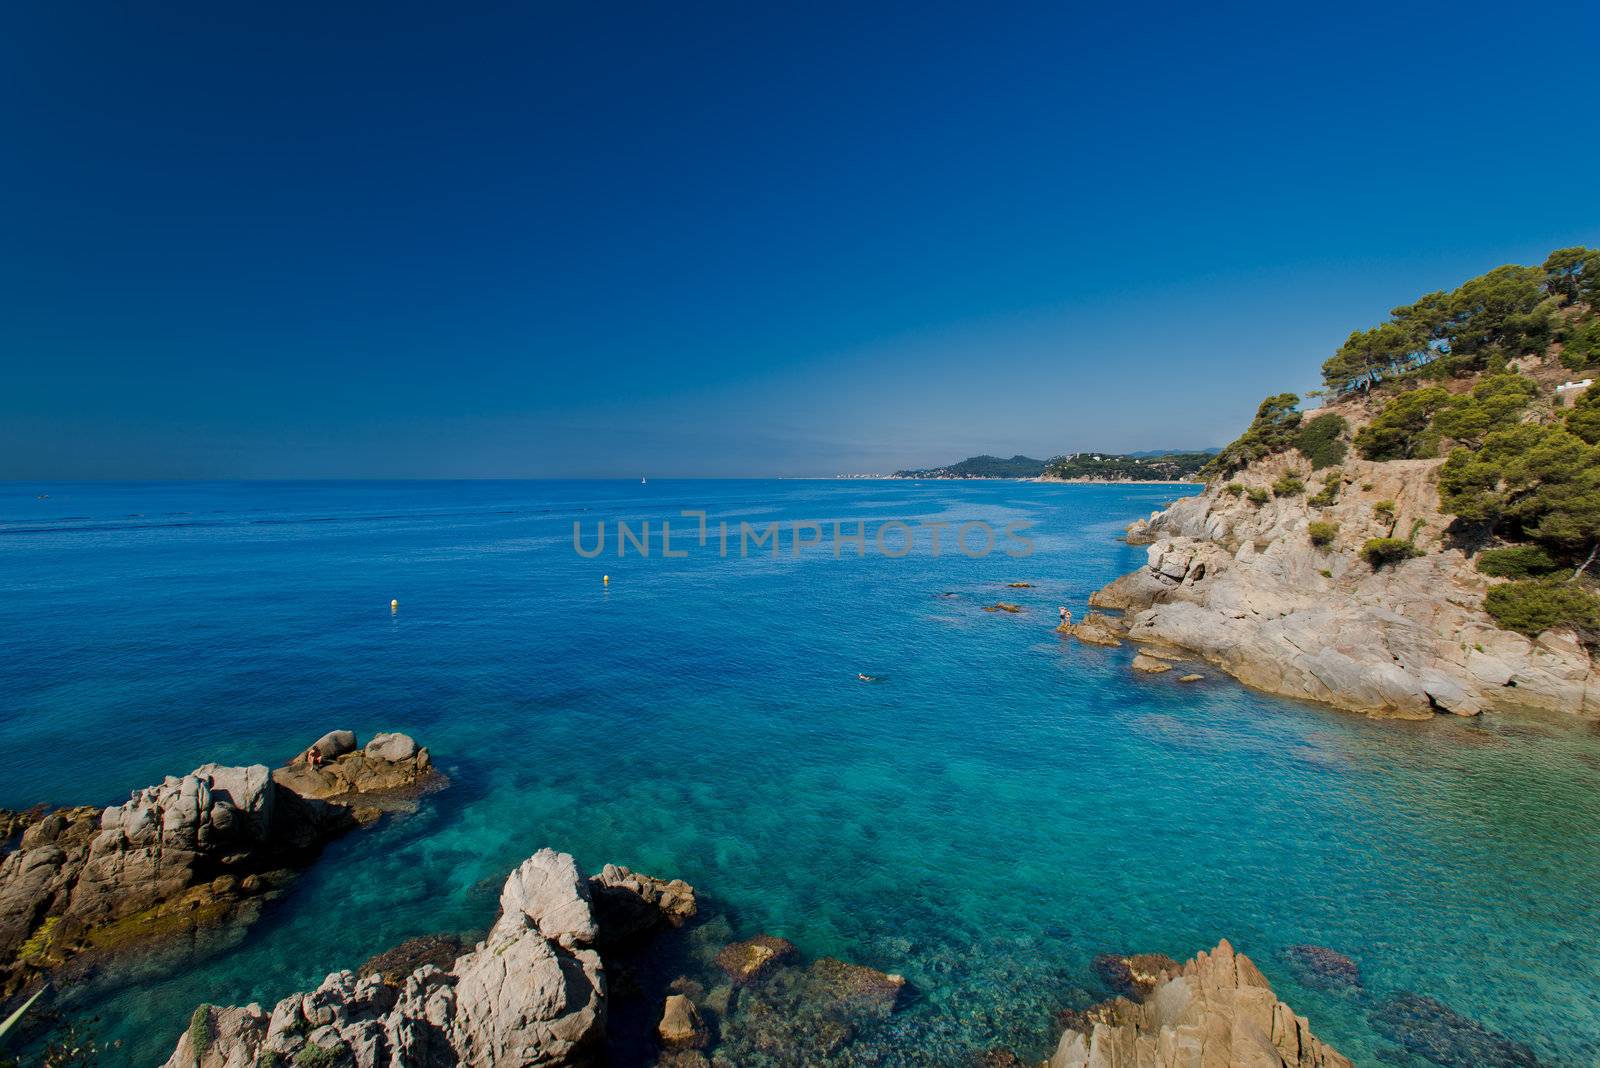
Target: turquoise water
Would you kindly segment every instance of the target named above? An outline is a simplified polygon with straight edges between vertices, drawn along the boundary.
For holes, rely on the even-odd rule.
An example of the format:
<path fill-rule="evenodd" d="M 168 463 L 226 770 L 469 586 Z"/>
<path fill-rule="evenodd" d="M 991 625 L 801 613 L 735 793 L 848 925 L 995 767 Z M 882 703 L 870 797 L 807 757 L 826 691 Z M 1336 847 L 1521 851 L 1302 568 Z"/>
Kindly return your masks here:
<path fill-rule="evenodd" d="M 1101 993 L 1089 963 L 1102 950 L 1155 950 L 1182 958 L 1225 937 L 1256 958 L 1282 995 L 1359 1064 L 1390 1057 L 1368 1011 L 1394 991 L 1423 993 L 1534 1049 L 1543 1063 L 1591 1068 L 1600 1052 L 1600 733 L 1564 717 L 1386 724 L 1251 693 L 1212 672 L 1196 687 L 1129 672 L 1130 654 L 1058 641 L 1054 615 L 1144 557 L 1115 539 L 1126 523 L 1186 491 L 1176 487 L 784 481 L 756 482 L 0 486 L 0 806 L 105 801 L 203 762 L 281 761 L 329 727 L 410 730 L 456 781 L 415 815 L 341 841 L 231 949 L 171 976 L 145 971 L 93 992 L 104 1035 L 125 1040 L 118 1062 L 159 1064 L 198 1002 L 268 1002 L 420 932 L 482 930 L 504 871 L 543 844 L 570 851 L 590 870 L 610 861 L 695 883 L 738 936 L 777 932 L 813 955 L 832 954 L 905 974 L 919 993 L 887 1036 L 933 1064 L 959 1064 L 997 1042 L 1042 1057 L 1052 1040 L 1054 1011 Z M 929 555 L 927 538 L 905 559 L 815 551 L 723 559 L 714 552 L 717 519 L 1031 521 L 1032 557 Z M 571 549 L 572 523 L 671 519 L 686 559 L 580 558 Z M 1282 954 L 1297 942 L 1331 946 L 1360 961 L 1367 1001 L 1299 985 Z M 694 546 L 684 508 L 710 512 L 712 545 Z M 1022 603 L 1024 614 L 983 613 L 997 599 Z"/>

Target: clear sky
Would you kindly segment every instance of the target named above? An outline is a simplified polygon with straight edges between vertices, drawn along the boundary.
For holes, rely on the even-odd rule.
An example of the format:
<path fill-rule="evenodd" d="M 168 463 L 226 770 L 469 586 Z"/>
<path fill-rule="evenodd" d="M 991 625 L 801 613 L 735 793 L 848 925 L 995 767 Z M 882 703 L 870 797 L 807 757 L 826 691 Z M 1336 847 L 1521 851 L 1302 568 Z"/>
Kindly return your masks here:
<path fill-rule="evenodd" d="M 1393 305 L 1505 262 L 1538 262 L 1554 246 L 1600 243 L 1600 116 L 1594 98 L 1600 15 L 1597 5 L 1300 5 L 717 4 L 89 3 L 8 4 L 0 24 L 0 478 L 457 477 L 827 474 L 946 463 L 968 455 L 1214 446 L 1237 434 L 1264 393 L 1314 387 L 1319 364 L 1352 328 L 1375 324 Z"/>

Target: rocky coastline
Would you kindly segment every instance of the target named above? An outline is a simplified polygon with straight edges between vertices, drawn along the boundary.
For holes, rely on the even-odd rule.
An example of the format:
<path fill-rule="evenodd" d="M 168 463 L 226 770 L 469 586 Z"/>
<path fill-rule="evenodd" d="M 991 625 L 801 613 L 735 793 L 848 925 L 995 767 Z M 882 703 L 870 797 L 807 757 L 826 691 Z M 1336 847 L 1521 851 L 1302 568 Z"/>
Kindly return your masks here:
<path fill-rule="evenodd" d="M 404 734 L 378 734 L 362 748 L 349 730 L 326 734 L 284 767 L 203 765 L 194 771 L 133 792 L 127 802 L 103 808 L 83 806 L 3 814 L 0 862 L 0 998 L 8 998 L 50 972 L 82 973 L 109 955 L 184 941 L 206 929 L 248 921 L 335 837 L 415 804 L 416 797 L 446 785 L 426 750 Z"/>
<path fill-rule="evenodd" d="M 1443 711 L 1470 716 L 1491 708 L 1530 708 L 1600 715 L 1600 667 L 1572 631 L 1554 628 L 1533 639 L 1498 627 L 1481 608 L 1491 583 L 1448 538 L 1436 487 L 1437 460 L 1369 462 L 1352 458 L 1330 475 L 1315 474 L 1303 456 L 1281 453 L 1252 464 L 1232 477 L 1239 493 L 1217 484 L 1129 526 L 1127 542 L 1147 546 L 1147 565 L 1094 593 L 1090 605 L 1120 612 L 1120 617 L 1102 613 L 1079 638 L 1097 645 L 1123 639 L 1185 649 L 1254 688 L 1285 696 L 1313 700 L 1378 717 L 1425 719 Z M 1385 537 L 1398 527 L 1409 531 L 1421 554 L 1375 568 L 1359 552 L 1368 539 Z M 1269 492 L 1287 476 L 1309 484 L 1318 478 L 1338 478 L 1338 500 L 1315 508 L 1306 494 L 1283 496 Z M 1321 545 L 1311 536 L 1313 521 L 1335 532 Z"/>
<path fill-rule="evenodd" d="M 264 1065 L 347 1065 L 376 1068 L 518 1065 L 565 1068 L 634 1062 L 668 1068 L 846 1064 L 857 1028 L 888 1020 L 908 998 L 905 979 L 829 957 L 804 965 L 791 942 L 768 935 L 724 945 L 712 958 L 722 982 L 712 989 L 684 975 L 647 992 L 628 973 L 627 957 L 613 954 L 694 921 L 695 890 L 612 866 L 585 880 L 570 856 L 542 848 L 506 879 L 495 924 L 484 939 L 448 961 L 426 960 L 407 973 L 334 971 L 314 990 L 291 994 L 272 1007 L 198 1005 L 164 1068 L 260 1068 Z M 1060 1038 L 1047 1062 L 1028 1061 L 1001 1047 L 980 1055 L 980 1065 L 1047 1068 L 1350 1068 L 1351 1062 L 1315 1035 L 1306 1020 L 1277 998 L 1259 968 L 1226 941 L 1181 965 L 1155 954 L 1101 958 L 1096 967 L 1118 995 L 1082 1010 L 1062 1010 Z M 655 1024 L 647 1049 L 617 1059 L 606 1035 L 616 1004 L 643 1001 Z"/>

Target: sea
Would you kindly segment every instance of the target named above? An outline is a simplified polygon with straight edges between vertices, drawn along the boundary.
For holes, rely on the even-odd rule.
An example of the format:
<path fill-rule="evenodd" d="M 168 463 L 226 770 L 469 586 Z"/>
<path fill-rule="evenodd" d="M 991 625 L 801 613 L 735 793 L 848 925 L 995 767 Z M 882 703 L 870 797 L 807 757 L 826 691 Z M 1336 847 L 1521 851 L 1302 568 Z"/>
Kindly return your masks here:
<path fill-rule="evenodd" d="M 808 958 L 833 956 L 905 976 L 908 990 L 889 1027 L 860 1032 L 840 1063 L 969 1065 L 998 1046 L 1041 1061 L 1060 1032 L 1059 1014 L 1108 995 L 1098 955 L 1157 951 L 1181 960 L 1226 938 L 1252 958 L 1315 1031 L 1359 1064 L 1529 1063 L 1594 1068 L 1600 1047 L 1600 731 L 1575 715 L 1491 713 L 1475 720 L 1381 721 L 1251 691 L 1203 663 L 1152 677 L 1129 670 L 1133 649 L 1086 647 L 1055 633 L 1061 605 L 1081 618 L 1091 591 L 1144 562 L 1122 530 L 1196 487 L 883 480 L 0 484 L 0 807 L 121 803 L 132 790 L 208 762 L 281 764 L 329 729 L 410 732 L 452 780 L 408 814 L 340 839 L 252 924 L 185 961 L 133 960 L 58 996 L 69 1014 L 93 1018 L 109 1065 L 160 1065 L 199 1004 L 271 1003 L 417 934 L 483 932 L 506 872 L 544 845 L 571 853 L 586 872 L 610 862 L 694 884 L 719 937 L 785 936 Z M 1305 969 L 1305 945 L 1335 950 L 1360 967 L 1356 990 Z"/>

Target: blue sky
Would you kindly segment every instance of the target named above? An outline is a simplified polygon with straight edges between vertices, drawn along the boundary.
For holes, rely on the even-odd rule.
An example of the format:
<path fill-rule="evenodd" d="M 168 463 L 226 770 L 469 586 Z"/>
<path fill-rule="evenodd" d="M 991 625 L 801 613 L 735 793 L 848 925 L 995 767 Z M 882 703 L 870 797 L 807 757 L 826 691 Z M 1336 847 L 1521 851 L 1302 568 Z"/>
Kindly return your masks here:
<path fill-rule="evenodd" d="M 1554 246 L 1600 243 L 1600 132 L 1591 92 L 1600 28 L 1596 6 L 1340 5 L 1321 14 L 1293 5 L 664 5 L 165 4 L 11 4 L 0 29 L 0 478 L 500 477 L 832 474 L 949 462 L 968 454 L 1217 446 L 1237 434 L 1264 393 L 1314 387 L 1319 364 L 1350 330 L 1379 321 L 1391 306 L 1505 262 L 1537 262 Z"/>

